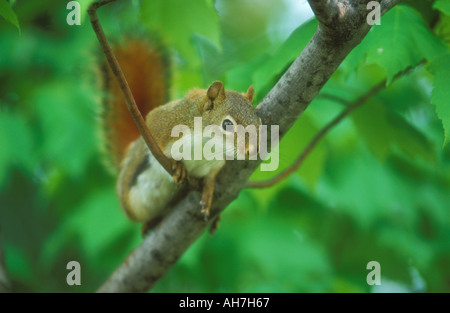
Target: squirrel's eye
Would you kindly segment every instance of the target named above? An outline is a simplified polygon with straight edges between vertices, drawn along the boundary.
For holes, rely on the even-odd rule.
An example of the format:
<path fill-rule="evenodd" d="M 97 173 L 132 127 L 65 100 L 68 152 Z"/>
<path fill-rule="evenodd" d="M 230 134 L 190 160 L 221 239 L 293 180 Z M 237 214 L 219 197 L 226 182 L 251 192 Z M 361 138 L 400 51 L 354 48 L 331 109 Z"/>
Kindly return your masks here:
<path fill-rule="evenodd" d="M 222 123 L 222 128 L 225 130 L 227 130 L 227 126 L 232 126 L 233 124 L 233 122 L 228 119 L 225 119 Z"/>

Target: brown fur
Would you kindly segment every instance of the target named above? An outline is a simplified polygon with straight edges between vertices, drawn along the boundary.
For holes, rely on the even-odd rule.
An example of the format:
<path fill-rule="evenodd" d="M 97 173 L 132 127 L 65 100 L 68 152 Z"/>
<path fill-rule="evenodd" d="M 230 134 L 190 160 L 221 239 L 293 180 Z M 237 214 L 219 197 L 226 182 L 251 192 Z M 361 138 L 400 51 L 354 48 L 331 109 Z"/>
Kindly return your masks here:
<path fill-rule="evenodd" d="M 209 125 L 220 125 L 221 121 L 228 115 L 232 116 L 237 123 L 244 126 L 251 125 L 259 126 L 261 122 L 251 103 L 254 92 L 251 86 L 245 95 L 232 90 L 225 91 L 223 84 L 219 82 L 215 82 L 206 90 L 195 89 L 191 91 L 183 98 L 154 108 L 146 115 L 146 123 L 160 148 L 164 153 L 169 153 L 167 148 L 178 138 L 171 136 L 171 131 L 175 125 L 186 125 L 189 129 L 194 130 L 194 117 L 203 117 L 203 128 Z M 167 181 L 166 172 L 161 168 L 162 172 L 158 172 L 158 167 L 154 163 L 148 164 L 146 160 L 149 156 L 149 150 L 140 136 L 126 151 L 117 184 L 117 191 L 123 208 L 131 219 L 148 223 L 147 226 L 152 226 L 166 214 L 163 210 L 172 197 L 176 194 L 177 190 L 173 189 L 175 182 Z M 207 172 L 196 172 L 201 174 L 203 179 L 202 212 L 206 219 L 209 215 L 209 211 L 213 200 L 215 180 L 223 164 L 207 163 L 210 167 Z M 149 181 L 153 187 L 149 190 L 142 189 Z M 194 173 L 196 165 L 189 163 Z M 178 162 L 178 164 L 183 166 L 187 163 Z M 207 161 L 193 161 L 197 162 L 209 162 Z M 150 170 L 146 171 L 150 165 Z"/>
<path fill-rule="evenodd" d="M 114 52 L 127 80 L 137 105 L 141 113 L 144 117 L 153 109 L 167 102 L 168 100 L 168 89 L 169 81 L 167 58 L 161 48 L 155 48 L 147 41 L 140 39 L 127 39 L 122 44 L 113 47 Z M 140 136 L 139 132 L 126 106 L 125 101 L 118 84 L 108 65 L 104 71 L 104 77 L 105 89 L 108 95 L 104 102 L 103 117 L 103 127 L 105 135 L 108 155 L 111 156 L 115 168 L 118 169 L 120 164 L 124 157 L 128 146 Z"/>
<path fill-rule="evenodd" d="M 165 151 L 167 145 L 178 138 L 171 137 L 171 129 L 177 125 L 185 125 L 192 129 L 194 124 L 194 117 L 203 117 L 203 127 L 214 124 L 218 125 L 224 116 L 231 114 L 237 118 L 236 123 L 243 125 L 260 125 L 260 120 L 254 113 L 254 109 L 251 103 L 253 99 L 254 91 L 252 85 L 242 98 L 241 93 L 231 90 L 225 91 L 223 84 L 220 82 L 214 82 L 208 90 L 202 89 L 194 89 L 187 93 L 185 97 L 179 100 L 173 101 L 157 108 L 148 114 L 146 120 L 147 125 L 158 143 L 161 150 Z M 250 104 L 244 100 L 249 100 Z"/>

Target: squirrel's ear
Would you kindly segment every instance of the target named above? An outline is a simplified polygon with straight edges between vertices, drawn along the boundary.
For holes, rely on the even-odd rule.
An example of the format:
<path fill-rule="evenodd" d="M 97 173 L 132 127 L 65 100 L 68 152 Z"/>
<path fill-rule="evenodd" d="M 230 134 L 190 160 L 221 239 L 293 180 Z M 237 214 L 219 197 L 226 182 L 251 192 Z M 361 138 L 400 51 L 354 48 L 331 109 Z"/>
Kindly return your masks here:
<path fill-rule="evenodd" d="M 215 81 L 208 89 L 207 92 L 207 96 L 210 101 L 207 101 L 204 108 L 206 110 L 211 109 L 215 101 L 222 101 L 226 99 L 226 95 L 223 83 L 219 81 Z"/>
<path fill-rule="evenodd" d="M 251 103 L 253 102 L 254 94 L 255 93 L 253 85 L 251 85 L 247 91 L 247 94 L 246 92 L 245 96 Z"/>

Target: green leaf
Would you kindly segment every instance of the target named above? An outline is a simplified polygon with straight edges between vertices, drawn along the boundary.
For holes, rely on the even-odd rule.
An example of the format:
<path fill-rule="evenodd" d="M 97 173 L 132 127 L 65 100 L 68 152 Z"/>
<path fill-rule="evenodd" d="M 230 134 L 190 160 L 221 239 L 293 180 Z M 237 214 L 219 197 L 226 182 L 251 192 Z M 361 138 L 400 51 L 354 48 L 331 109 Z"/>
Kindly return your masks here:
<path fill-rule="evenodd" d="M 6 244 L 4 248 L 5 252 L 5 262 L 7 266 L 8 270 L 10 276 L 17 280 L 24 282 L 29 282 L 37 279 L 35 276 L 32 269 L 32 264 L 29 258 L 23 248 L 12 244 Z"/>
<path fill-rule="evenodd" d="M 305 159 L 299 168 L 286 178 L 274 185 L 268 188 L 258 189 L 251 189 L 257 200 L 262 208 L 267 209 L 271 204 L 271 200 L 282 191 L 290 186 L 297 188 L 315 190 L 324 169 L 327 158 L 326 147 L 323 139 L 322 142 L 318 143 Z M 262 181 L 270 179 L 274 177 L 293 165 L 303 150 L 319 130 L 307 113 L 300 118 L 283 138 L 278 147 L 272 151 L 270 159 L 264 162 L 276 162 L 273 155 L 278 155 L 279 167 L 274 171 L 262 171 L 260 167 L 250 176 L 250 181 Z"/>
<path fill-rule="evenodd" d="M 2 16 L 8 21 L 18 28 L 20 35 L 21 31 L 20 26 L 16 15 L 14 11 L 13 11 L 11 7 L 6 0 L 0 0 L 0 15 Z"/>
<path fill-rule="evenodd" d="M 91 4 L 92 3 L 96 1 L 97 0 L 78 0 L 78 1 L 80 4 L 81 11 L 86 12 L 87 12 L 88 9 Z"/>
<path fill-rule="evenodd" d="M 246 91 L 251 84 L 254 83 L 253 79 L 253 75 L 257 70 L 263 66 L 270 60 L 270 55 L 264 54 L 257 58 L 253 59 L 253 60 L 233 67 L 226 72 L 225 79 L 227 88 L 239 91 Z M 257 93 L 254 99 L 253 104 L 258 103 L 267 92 L 262 89 L 257 89 Z"/>
<path fill-rule="evenodd" d="M 17 114 L 5 113 L 1 112 L 0 117 L 0 187 L 4 182 L 4 180 L 8 178 L 8 173 L 12 165 L 21 167 L 31 172 L 34 166 L 35 154 L 33 154 L 31 132 L 25 119 Z"/>
<path fill-rule="evenodd" d="M 202 66 L 203 74 L 205 82 L 209 82 L 214 80 L 218 80 L 225 70 L 227 65 L 222 61 L 223 57 L 222 53 L 219 48 L 212 41 L 207 38 L 203 36 L 198 34 L 194 34 L 193 39 L 193 43 L 202 62 Z"/>
<path fill-rule="evenodd" d="M 393 148 L 399 148 L 402 152 L 411 157 L 421 157 L 427 160 L 433 160 L 435 157 L 433 151 L 434 151 L 432 143 L 418 130 L 399 115 L 389 111 L 379 102 L 373 100 L 356 111 L 351 115 L 359 132 L 366 140 L 372 152 L 379 158 L 383 160 L 392 153 Z"/>
<path fill-rule="evenodd" d="M 439 10 L 445 14 L 450 16 L 450 0 L 436 0 L 434 4 L 433 3 L 433 8 Z"/>
<path fill-rule="evenodd" d="M 434 32 L 438 37 L 442 38 L 443 41 L 446 42 L 448 48 L 450 45 L 450 15 L 440 14 L 440 15 L 439 19 L 434 28 Z"/>
<path fill-rule="evenodd" d="M 285 71 L 286 67 L 290 65 L 301 52 L 309 41 L 317 28 L 317 19 L 311 19 L 311 20 L 301 25 L 296 29 L 276 52 L 254 73 L 253 78 L 255 90 L 261 91 L 267 84 L 271 84 Z"/>
<path fill-rule="evenodd" d="M 331 278 L 330 271 L 330 261 L 320 244 L 311 239 L 300 227 L 290 227 L 283 223 L 276 221 L 269 224 L 273 232 L 260 231 L 268 224 L 259 225 L 257 228 L 249 223 L 249 230 L 245 237 L 247 250 L 245 250 L 245 258 L 257 266 L 254 272 L 262 274 L 263 278 L 263 285 L 260 281 L 248 276 L 241 287 L 243 292 L 262 292 L 270 290 L 280 290 L 286 292 L 302 292 L 308 290 L 315 292 L 325 292 Z M 269 282 L 276 285 L 264 289 L 264 277 Z"/>
<path fill-rule="evenodd" d="M 260 170 L 255 171 L 251 178 L 253 180 L 264 180 L 273 177 L 282 172 L 293 164 L 306 146 L 309 144 L 311 139 L 316 135 L 319 130 L 308 115 L 303 115 L 288 132 L 280 143 L 278 148 L 271 153 L 278 153 L 279 165 L 275 171 L 265 172 Z M 317 144 L 304 161 L 302 165 L 298 168 L 296 172 L 291 175 L 292 177 L 299 176 L 306 184 L 310 189 L 314 189 L 322 173 L 326 159 L 326 150 L 323 142 Z M 273 162 L 274 155 L 267 161 Z M 275 187 L 273 191 L 278 190 Z M 290 181 L 289 178 L 285 180 Z"/>
<path fill-rule="evenodd" d="M 57 168 L 62 168 L 71 176 L 75 176 L 82 175 L 91 156 L 96 152 L 95 121 L 90 110 L 89 106 L 92 100 L 87 92 L 91 92 L 85 85 L 80 83 L 79 88 L 71 90 L 71 84 L 67 81 L 55 81 L 47 83 L 41 83 L 40 88 L 33 93 L 33 97 L 35 113 L 38 117 L 41 124 L 42 138 L 42 142 L 39 147 L 42 158 Z"/>
<path fill-rule="evenodd" d="M 432 93 L 431 102 L 435 105 L 437 114 L 439 118 L 442 122 L 444 130 L 444 147 L 450 140 L 450 79 L 449 81 L 450 73 L 450 54 L 446 54 L 434 60 L 428 67 L 431 72 L 435 75 L 433 85 L 433 89 Z"/>
<path fill-rule="evenodd" d="M 82 18 L 82 23 L 86 22 L 85 21 L 84 19 L 87 13 L 87 11 L 89 7 L 92 3 L 96 1 L 97 0 L 77 0 L 80 5 L 81 14 Z M 67 12 L 69 12 L 68 9 Z M 67 3 L 66 4 L 67 6 Z"/>
<path fill-rule="evenodd" d="M 150 29 L 158 32 L 166 40 L 168 40 L 181 52 L 182 56 L 191 62 L 198 62 L 192 41 L 195 32 L 211 40 L 215 45 L 219 46 L 219 21 L 217 13 L 211 0 L 156 0 L 154 1 L 146 1 L 142 2 L 141 15 L 141 20 Z"/>
<path fill-rule="evenodd" d="M 344 66 L 349 66 L 348 71 L 352 72 L 358 67 L 365 64 L 378 64 L 385 70 L 389 84 L 397 73 L 402 71 L 411 66 L 415 66 L 424 59 L 431 60 L 445 51 L 445 45 L 429 31 L 420 16 L 416 11 L 405 5 L 398 5 L 381 18 L 381 26 L 374 25 L 367 36 L 360 45 L 355 48 L 345 61 Z"/>
<path fill-rule="evenodd" d="M 126 246 L 118 247 L 115 252 L 121 254 L 130 250 L 136 243 L 139 239 L 132 235 L 130 231 L 135 230 L 134 225 L 128 220 L 120 209 L 117 198 L 114 192 L 108 188 L 96 192 L 91 196 L 86 198 L 80 205 L 69 213 L 49 238 L 43 248 L 43 252 L 42 259 L 48 262 L 55 259 L 57 254 L 72 236 L 76 236 L 84 254 L 91 260 L 97 260 L 106 264 L 105 260 L 100 259 L 109 245 L 114 244 L 114 240 L 122 236 L 124 232 L 128 234 L 128 239 Z M 139 232 L 133 232 L 135 234 Z"/>

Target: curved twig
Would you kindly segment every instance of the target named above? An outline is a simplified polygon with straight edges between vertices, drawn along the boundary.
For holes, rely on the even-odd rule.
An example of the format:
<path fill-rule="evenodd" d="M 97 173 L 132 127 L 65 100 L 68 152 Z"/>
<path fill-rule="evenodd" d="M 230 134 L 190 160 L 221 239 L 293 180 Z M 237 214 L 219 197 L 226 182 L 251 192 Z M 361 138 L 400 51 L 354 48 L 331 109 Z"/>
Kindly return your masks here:
<path fill-rule="evenodd" d="M 314 36 L 302 52 L 258 106 L 258 114 L 265 125 L 279 125 L 280 138 L 286 133 L 318 93 L 347 55 L 358 45 L 372 27 L 366 23 L 367 9 L 361 6 L 359 0 L 346 0 L 344 4 L 352 10 L 342 11 L 343 17 L 337 25 L 331 24 L 327 26 L 320 24 Z M 199 206 L 200 195 L 198 191 L 192 190 L 167 209 L 171 211 L 156 229 L 147 236 L 142 244 L 133 251 L 100 288 L 98 292 L 144 292 L 151 288 L 166 273 L 193 242 L 202 234 L 209 224 L 205 222 Z M 260 165 L 259 161 L 250 161 L 227 162 L 225 167 L 217 177 L 210 222 L 236 198 L 252 173 Z M 396 4 L 401 0 L 392 0 L 388 3 Z M 326 4 L 327 0 L 316 0 L 322 2 Z M 331 32 L 334 26 L 337 32 Z M 323 14 L 330 15 L 330 11 Z"/>
<path fill-rule="evenodd" d="M 351 112 L 365 103 L 373 96 L 386 87 L 387 81 L 386 79 L 373 87 L 365 94 L 361 96 L 351 103 L 344 99 L 332 95 L 324 94 L 322 98 L 333 100 L 347 105 L 347 108 L 343 111 L 318 132 L 301 153 L 294 163 L 282 172 L 270 179 L 262 181 L 250 181 L 246 183 L 245 188 L 264 188 L 272 186 L 284 179 L 299 168 L 311 151 L 326 134 L 344 118 L 351 113 Z M 398 73 L 393 77 L 392 82 L 402 76 L 413 68 L 408 68 L 405 70 Z M 424 64 L 426 60 L 422 60 L 417 66 Z"/>
<path fill-rule="evenodd" d="M 144 119 L 137 106 L 127 81 L 119 64 L 103 31 L 96 12 L 98 8 L 106 4 L 116 1 L 117 0 L 103 0 L 91 4 L 88 10 L 88 13 L 92 26 L 100 44 L 107 59 L 109 65 L 117 81 L 125 99 L 126 104 L 134 121 L 138 127 L 139 131 L 148 147 L 154 156 L 167 172 L 171 175 L 173 174 L 172 163 L 162 152 L 147 126 Z"/>
<path fill-rule="evenodd" d="M 385 80 L 370 89 L 370 91 L 357 99 L 316 134 L 302 152 L 294 163 L 282 172 L 270 179 L 262 181 L 250 181 L 246 183 L 245 188 L 264 188 L 272 186 L 279 182 L 297 170 L 312 150 L 327 133 L 343 119 L 348 115 L 354 110 L 365 103 L 366 101 L 381 90 L 386 86 L 386 80 Z"/>

